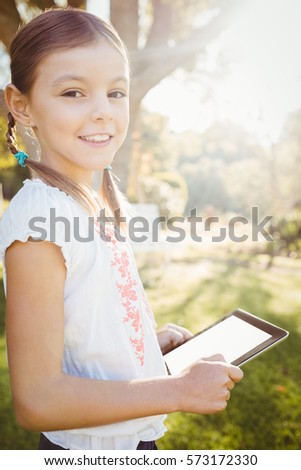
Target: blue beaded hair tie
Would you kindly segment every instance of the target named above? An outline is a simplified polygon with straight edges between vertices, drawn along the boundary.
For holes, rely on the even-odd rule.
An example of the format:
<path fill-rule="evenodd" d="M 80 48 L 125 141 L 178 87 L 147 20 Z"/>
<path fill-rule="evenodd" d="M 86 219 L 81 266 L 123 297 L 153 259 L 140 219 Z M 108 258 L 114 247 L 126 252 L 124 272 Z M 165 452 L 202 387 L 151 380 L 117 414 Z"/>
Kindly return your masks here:
<path fill-rule="evenodd" d="M 105 170 L 109 170 L 108 171 L 112 170 L 112 169 L 111 165 L 107 165 L 109 166 L 105 167 Z"/>
<path fill-rule="evenodd" d="M 26 166 L 25 161 L 28 157 L 29 159 L 29 155 L 23 152 L 24 151 L 20 151 L 13 155 L 17 159 L 20 166 L 24 167 Z"/>

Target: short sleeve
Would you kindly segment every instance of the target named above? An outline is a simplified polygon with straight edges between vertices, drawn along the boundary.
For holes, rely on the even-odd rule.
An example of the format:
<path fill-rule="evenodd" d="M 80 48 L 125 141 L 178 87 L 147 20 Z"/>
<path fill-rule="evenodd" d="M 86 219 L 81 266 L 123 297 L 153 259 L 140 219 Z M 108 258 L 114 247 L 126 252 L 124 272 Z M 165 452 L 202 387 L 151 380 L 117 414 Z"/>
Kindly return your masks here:
<path fill-rule="evenodd" d="M 53 242 L 61 248 L 67 270 L 66 279 L 70 278 L 72 267 L 72 260 L 74 249 L 72 249 L 72 223 L 73 219 L 70 198 L 64 193 L 43 183 L 39 180 L 27 180 L 29 184 L 24 185 L 12 199 L 0 222 L 0 260 L 3 266 L 3 276 L 5 288 L 6 288 L 5 263 L 5 254 L 6 250 L 14 241 L 18 240 L 22 242 L 26 242 L 30 236 L 35 240 L 48 241 Z"/>

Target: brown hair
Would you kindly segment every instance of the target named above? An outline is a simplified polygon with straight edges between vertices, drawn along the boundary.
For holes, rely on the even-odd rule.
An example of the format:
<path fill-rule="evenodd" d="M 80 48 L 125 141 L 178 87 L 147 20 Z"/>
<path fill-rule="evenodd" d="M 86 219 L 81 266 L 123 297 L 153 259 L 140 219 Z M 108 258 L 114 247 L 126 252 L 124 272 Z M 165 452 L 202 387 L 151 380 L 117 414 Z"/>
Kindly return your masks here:
<path fill-rule="evenodd" d="M 60 49 L 71 48 L 90 44 L 100 37 L 104 38 L 120 52 L 128 66 L 130 73 L 130 67 L 126 47 L 111 24 L 85 11 L 69 7 L 65 8 L 55 8 L 44 11 L 28 23 L 20 27 L 13 40 L 10 47 L 11 67 L 11 81 L 22 94 L 29 94 L 36 77 L 39 64 L 45 56 Z M 42 163 L 28 158 L 26 162 L 26 166 L 48 184 L 58 188 L 71 196 L 76 200 L 91 214 L 95 214 L 101 208 L 86 186 L 76 182 L 59 172 Z M 102 184 L 100 191 L 100 198 L 119 224 L 119 219 L 124 213 L 125 197 L 119 189 L 110 171 L 103 171 Z M 15 133 L 16 125 L 13 115 L 9 112 L 8 117 L 7 145 L 12 153 L 16 154 L 19 150 L 17 146 Z"/>

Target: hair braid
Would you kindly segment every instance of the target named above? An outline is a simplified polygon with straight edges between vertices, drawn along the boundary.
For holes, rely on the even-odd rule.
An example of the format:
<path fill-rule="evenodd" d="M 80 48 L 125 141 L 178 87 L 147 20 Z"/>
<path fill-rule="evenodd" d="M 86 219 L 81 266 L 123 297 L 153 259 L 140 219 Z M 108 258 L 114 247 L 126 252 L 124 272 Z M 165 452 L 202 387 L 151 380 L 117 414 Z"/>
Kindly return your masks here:
<path fill-rule="evenodd" d="M 114 179 L 116 176 L 112 174 L 110 170 L 104 170 L 103 175 L 101 188 L 100 193 L 103 200 L 110 210 L 118 226 L 125 226 L 124 222 L 121 218 L 129 215 L 127 208 L 127 202 L 126 198 L 119 188 Z"/>
<path fill-rule="evenodd" d="M 16 140 L 16 123 L 14 117 L 9 111 L 8 116 L 8 129 L 6 135 L 6 142 L 12 154 L 16 154 L 18 151 Z"/>

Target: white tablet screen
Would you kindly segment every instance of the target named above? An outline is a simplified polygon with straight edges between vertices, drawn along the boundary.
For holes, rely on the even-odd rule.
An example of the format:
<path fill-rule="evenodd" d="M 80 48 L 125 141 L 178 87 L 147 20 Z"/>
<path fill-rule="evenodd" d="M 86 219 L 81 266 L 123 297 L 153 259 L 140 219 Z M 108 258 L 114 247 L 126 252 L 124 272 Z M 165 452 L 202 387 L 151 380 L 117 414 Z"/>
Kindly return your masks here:
<path fill-rule="evenodd" d="M 171 374 L 176 374 L 180 372 L 193 362 L 201 358 L 205 358 L 218 353 L 224 356 L 226 361 L 230 363 L 244 354 L 262 343 L 272 336 L 235 316 L 231 316 L 179 347 L 164 356 L 164 358 Z"/>

